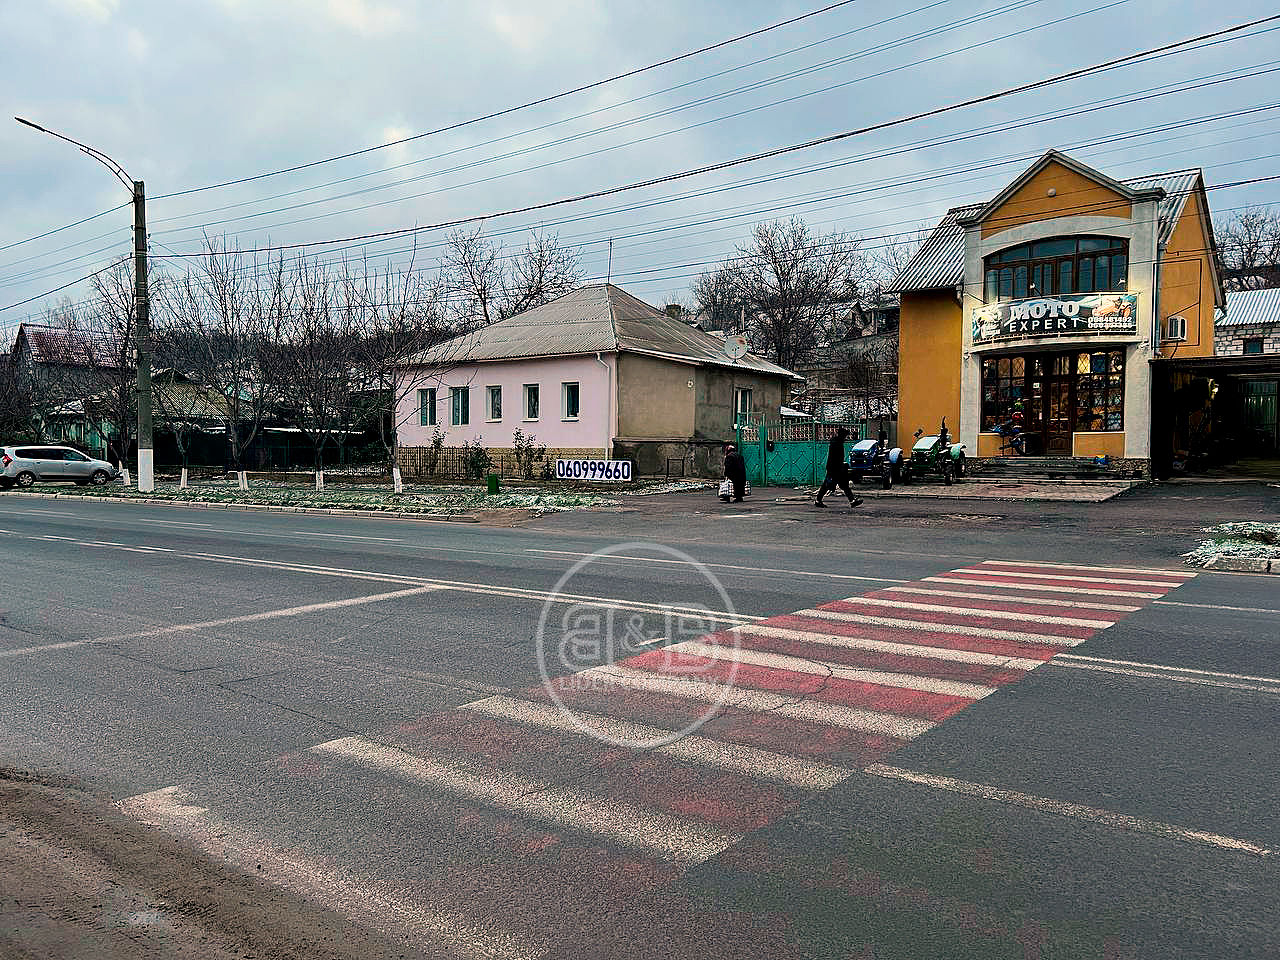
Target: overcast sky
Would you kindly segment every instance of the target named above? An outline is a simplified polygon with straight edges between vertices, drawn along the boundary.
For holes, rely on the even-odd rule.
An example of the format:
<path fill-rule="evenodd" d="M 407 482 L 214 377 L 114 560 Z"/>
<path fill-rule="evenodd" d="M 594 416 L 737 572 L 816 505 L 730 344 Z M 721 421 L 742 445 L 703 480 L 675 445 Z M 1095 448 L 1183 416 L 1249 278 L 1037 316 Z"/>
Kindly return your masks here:
<path fill-rule="evenodd" d="M 545 105 L 301 172 L 170 198 L 163 195 L 308 162 L 445 126 L 568 89 L 816 9 L 821 3 L 515 0 L 425 3 L 382 0 L 0 0 L 4 114 L 25 116 L 107 152 L 147 186 L 152 253 L 161 269 L 167 254 L 197 249 L 206 230 L 241 246 L 339 238 L 502 210 L 708 164 L 905 115 L 1277 12 L 1273 0 L 902 0 L 858 0 L 797 24 Z M 682 295 L 705 263 L 730 253 L 756 220 L 800 214 L 822 231 L 835 228 L 877 239 L 937 219 L 952 205 L 988 198 L 1046 148 L 1057 146 L 1119 178 L 1200 165 L 1210 185 L 1280 173 L 1280 108 L 1193 125 L 1181 121 L 1276 103 L 1277 72 L 1091 112 L 1087 104 L 1280 67 L 1280 30 L 1018 96 L 774 159 L 542 213 L 493 218 L 485 228 L 513 243 L 539 223 L 580 248 L 589 274 L 604 277 L 609 237 L 614 237 L 613 279 L 653 304 Z M 101 212 L 129 199 L 109 172 L 73 148 L 8 120 L 0 124 L 0 306 L 43 293 L 129 253 L 131 216 L 127 207 L 30 243 L 24 239 Z M 1280 199 L 1278 181 L 1210 192 L 1214 211 Z M 59 296 L 84 297 L 84 282 L 26 307 L 0 312 L 0 329 L 8 329 Z M 405 240 L 368 245 L 369 255 L 404 259 Z M 860 161 L 764 183 L 780 173 L 869 155 Z M 443 232 L 424 231 L 420 259 L 432 259 Z M 1057 111 L 1062 119 L 968 136 Z M 1180 126 L 1121 140 L 1126 134 L 1172 124 Z M 708 195 L 709 188 L 758 181 Z"/>

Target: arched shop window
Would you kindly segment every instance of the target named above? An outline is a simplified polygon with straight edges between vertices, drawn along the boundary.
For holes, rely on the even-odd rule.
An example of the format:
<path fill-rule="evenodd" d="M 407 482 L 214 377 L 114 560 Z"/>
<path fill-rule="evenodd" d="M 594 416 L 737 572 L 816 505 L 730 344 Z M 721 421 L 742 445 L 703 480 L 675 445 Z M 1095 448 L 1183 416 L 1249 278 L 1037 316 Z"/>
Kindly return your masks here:
<path fill-rule="evenodd" d="M 1069 421 L 1071 432 L 1123 431 L 1124 371 L 1124 349 L 1107 349 L 983 358 L 981 370 L 981 428 L 983 432 L 994 432 L 1020 414 L 1022 429 L 1033 434 L 1043 429 L 1048 416 L 1056 422 Z"/>
<path fill-rule="evenodd" d="M 987 257 L 985 263 L 985 301 L 992 302 L 998 300 L 1097 292 L 1119 292 L 1127 289 L 1128 239 L 1103 236 L 1078 236 L 1048 239 L 1017 245 Z"/>

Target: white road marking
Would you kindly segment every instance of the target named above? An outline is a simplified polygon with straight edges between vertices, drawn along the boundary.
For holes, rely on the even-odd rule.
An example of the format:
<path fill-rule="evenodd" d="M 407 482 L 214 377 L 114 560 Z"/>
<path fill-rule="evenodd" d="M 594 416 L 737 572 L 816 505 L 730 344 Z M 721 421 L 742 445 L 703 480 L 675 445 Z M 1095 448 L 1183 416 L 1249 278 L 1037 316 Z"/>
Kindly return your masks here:
<path fill-rule="evenodd" d="M 177 521 L 135 518 L 132 522 L 153 524 L 186 527 L 210 528 L 214 525 L 210 523 L 191 521 Z"/>
<path fill-rule="evenodd" d="M 703 566 L 710 568 L 740 571 L 751 574 L 781 574 L 808 577 L 880 583 L 905 583 L 910 581 L 900 578 L 874 577 L 826 572 L 776 568 L 768 568 L 712 562 L 702 562 Z M 688 566 L 688 562 L 680 560 L 629 555 L 611 555 L 601 559 L 683 566 Z M 539 554 L 580 558 L 592 557 L 596 554 L 580 552 L 526 548 L 525 552 Z"/>
<path fill-rule="evenodd" d="M 865 669 L 818 660 L 689 641 L 672 645 L 664 649 L 672 652 L 793 672 L 823 676 L 829 675 L 851 681 L 974 699 L 979 699 L 995 692 L 996 688 L 977 684 L 909 674 Z"/>
<path fill-rule="evenodd" d="M 1113 604 L 1102 602 L 1054 599 L 1039 597 L 1030 598 L 1017 593 L 1000 593 L 960 591 L 940 589 L 927 583 L 913 586 L 895 586 L 885 588 L 885 592 L 896 592 L 912 594 L 985 600 L 1033 605 L 1056 606 L 1075 608 L 1084 607 L 1088 609 L 1121 612 L 1135 612 L 1145 609 L 1141 606 Z M 1172 603 L 1169 601 L 1158 600 L 1154 603 Z"/>
<path fill-rule="evenodd" d="M 1016 641 L 1017 642 L 1063 646 L 1073 646 L 1084 642 L 1084 638 L 1063 637 L 1059 635 L 1005 630 L 956 624 L 857 614 L 811 608 L 798 611 L 793 615 L 856 624 L 877 625 L 910 630 Z"/>
<path fill-rule="evenodd" d="M 68 641 L 57 643 L 26 647 L 0 650 L 0 658 L 4 658 L 55 651 L 83 646 L 92 641 Z"/>
<path fill-rule="evenodd" d="M 992 579 L 978 579 L 974 576 L 966 577 L 954 577 L 947 574 L 942 574 L 923 578 L 924 583 L 941 583 L 953 586 L 963 585 L 1002 588 L 1013 591 L 1022 589 L 1038 592 L 1063 593 L 1076 595 L 1101 596 L 1116 598 L 1149 599 L 1156 600 L 1166 594 L 1142 591 L 1126 591 L 1085 587 L 1038 584 L 1018 584 Z M 1032 597 L 1026 597 L 1027 602 L 1036 602 Z M 968 571 L 951 571 L 957 573 Z"/>
<path fill-rule="evenodd" d="M 175 786 L 123 800 L 119 805 L 124 813 L 145 824 L 166 831 L 221 861 L 260 876 L 305 898 L 399 940 L 407 935 L 419 946 L 435 945 L 472 960 L 536 960 L 544 956 L 548 947 L 534 944 L 498 926 L 491 917 L 466 917 L 460 913 L 431 910 L 372 880 L 355 879 L 331 865 L 312 859 L 212 814 L 185 791 Z"/>
<path fill-rule="evenodd" d="M 946 613 L 1039 623 L 1098 628 L 1102 630 L 1115 624 L 1115 620 L 1101 620 L 1067 617 L 970 607 L 930 604 L 915 602 L 864 597 L 850 598 L 846 602 L 899 609 Z"/>
<path fill-rule="evenodd" d="M 513 773 L 494 774 L 462 759 L 444 760 L 415 755 L 359 737 L 348 737 L 313 746 L 311 753 L 345 759 L 409 782 L 430 786 L 520 815 L 550 822 L 678 862 L 697 863 L 710 859 L 741 839 L 692 820 L 645 809 L 614 798 L 586 794 Z"/>
<path fill-rule="evenodd" d="M 1111 584 L 1129 586 L 1165 587 L 1172 588 L 1182 585 L 1182 581 L 1123 579 L 1082 575 L 1065 575 L 1036 572 L 1026 572 L 1010 569 L 984 569 L 979 567 L 957 569 L 949 572 L 955 574 L 973 574 L 1006 577 L 1021 579 L 1035 579 L 1057 581 L 1073 581 L 1098 584 Z"/>
<path fill-rule="evenodd" d="M 918 657 L 956 662 L 999 666 L 1029 671 L 1041 665 L 1043 661 L 981 652 L 914 644 L 889 642 L 850 636 L 775 628 L 765 624 L 734 626 L 730 631 L 747 636 L 776 637 L 784 639 L 830 646 L 881 652 L 896 655 Z"/>
<path fill-rule="evenodd" d="M 864 733 L 883 735 L 905 740 L 913 739 L 931 730 L 937 724 L 922 719 L 821 701 L 807 700 L 775 693 L 668 676 L 617 664 L 585 670 L 575 676 L 585 683 L 601 684 L 635 691 L 663 694 L 760 714 L 771 714 Z"/>
<path fill-rule="evenodd" d="M 303 531 L 299 531 L 293 535 L 302 536 L 328 538 L 346 540 L 379 542 L 392 543 L 401 543 L 405 542 L 403 538 L 386 538 L 343 534 L 323 533 Z"/>
<path fill-rule="evenodd" d="M 1280 615 L 1280 608 L 1245 607 L 1228 605 L 1161 600 L 1154 601 L 1152 605 L 1172 606 L 1233 612 L 1257 613 L 1271 615 Z"/>
<path fill-rule="evenodd" d="M 1268 693 L 1280 693 L 1280 678 L 1274 678 L 1168 666 L 1148 663 L 1061 654 L 1049 662 L 1055 666 L 1150 679 Z"/>
<path fill-rule="evenodd" d="M 742 774 L 815 790 L 828 789 L 852 775 L 851 770 L 825 763 L 807 760 L 749 746 L 733 744 L 598 714 L 569 710 L 550 704 L 499 696 L 466 704 L 462 708 L 495 718 L 559 732 L 595 734 L 646 751 Z"/>
<path fill-rule="evenodd" d="M 1032 561 L 983 560 L 980 566 L 1015 568 L 1043 568 L 1102 573 L 1132 573 L 1142 575 L 1169 577 L 1184 581 L 1192 579 L 1198 575 L 1194 572 L 1163 569 L 1093 566 L 1089 566 Z"/>
<path fill-rule="evenodd" d="M 966 781 L 920 773 L 879 763 L 867 767 L 864 772 L 873 776 L 921 785 L 931 788 L 1049 813 L 1099 825 L 1262 857 L 1272 856 L 1275 851 L 1251 842 L 1204 831 L 1187 829 L 1157 821 L 1140 818 L 1070 802 L 1057 800 Z"/>
<path fill-rule="evenodd" d="M 321 611 L 344 608 L 398 599 L 436 591 L 436 587 L 426 586 L 366 596 L 310 604 L 215 620 L 167 626 L 128 634 L 100 638 L 95 642 L 106 643 L 148 638 L 182 632 L 190 632 L 218 628 L 228 625 L 307 615 Z"/>

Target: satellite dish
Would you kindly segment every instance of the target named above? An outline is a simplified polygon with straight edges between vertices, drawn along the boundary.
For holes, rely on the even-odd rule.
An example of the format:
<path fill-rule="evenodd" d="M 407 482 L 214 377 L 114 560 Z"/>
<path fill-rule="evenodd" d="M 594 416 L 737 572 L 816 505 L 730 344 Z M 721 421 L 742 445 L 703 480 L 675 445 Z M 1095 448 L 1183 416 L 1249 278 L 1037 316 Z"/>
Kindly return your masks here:
<path fill-rule="evenodd" d="M 736 361 L 742 358 L 749 350 L 749 344 L 745 336 L 739 335 L 731 335 L 725 338 L 724 347 L 725 354 L 731 359 Z"/>

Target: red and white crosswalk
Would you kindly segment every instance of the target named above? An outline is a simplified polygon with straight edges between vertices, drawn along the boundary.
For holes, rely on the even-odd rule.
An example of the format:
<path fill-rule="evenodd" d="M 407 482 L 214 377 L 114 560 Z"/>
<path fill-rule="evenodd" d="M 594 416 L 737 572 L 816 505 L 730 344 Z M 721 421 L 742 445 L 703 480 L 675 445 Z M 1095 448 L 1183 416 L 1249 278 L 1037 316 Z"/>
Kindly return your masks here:
<path fill-rule="evenodd" d="M 305 752 L 308 777 L 356 773 L 448 798 L 468 810 L 485 810 L 497 838 L 501 822 L 523 824 L 536 832 L 527 852 L 547 872 L 563 871 L 566 885 L 582 868 L 577 854 L 548 867 L 548 850 L 590 849 L 603 875 L 625 876 L 632 889 L 665 882 L 677 871 L 715 856 L 814 795 L 879 762 L 917 737 L 1195 577 L 1195 573 L 993 560 L 658 648 L 541 685 L 481 699 L 374 737 L 348 736 L 316 745 Z M 191 831 L 193 800 L 162 791 L 125 803 L 138 817 L 172 830 Z M 701 719 L 693 734 L 672 738 Z"/>

